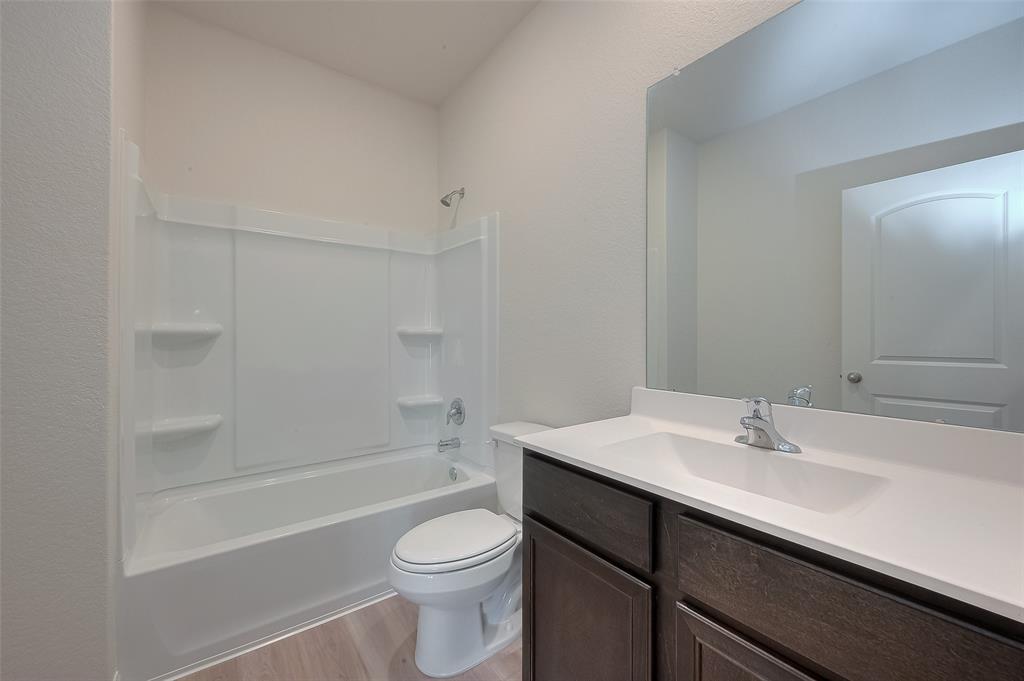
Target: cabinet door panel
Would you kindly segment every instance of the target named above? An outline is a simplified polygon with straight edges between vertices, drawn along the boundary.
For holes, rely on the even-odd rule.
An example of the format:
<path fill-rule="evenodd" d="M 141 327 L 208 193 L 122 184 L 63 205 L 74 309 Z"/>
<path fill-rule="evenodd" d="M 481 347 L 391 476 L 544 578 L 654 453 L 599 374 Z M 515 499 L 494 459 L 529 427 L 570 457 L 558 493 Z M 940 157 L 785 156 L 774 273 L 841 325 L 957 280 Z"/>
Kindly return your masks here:
<path fill-rule="evenodd" d="M 677 681 L 813 681 L 813 677 L 808 676 L 721 625 L 709 619 L 682 603 L 678 603 L 676 610 L 676 629 Z"/>
<path fill-rule="evenodd" d="M 651 587 L 533 520 L 526 517 L 524 527 L 524 681 L 651 681 Z"/>

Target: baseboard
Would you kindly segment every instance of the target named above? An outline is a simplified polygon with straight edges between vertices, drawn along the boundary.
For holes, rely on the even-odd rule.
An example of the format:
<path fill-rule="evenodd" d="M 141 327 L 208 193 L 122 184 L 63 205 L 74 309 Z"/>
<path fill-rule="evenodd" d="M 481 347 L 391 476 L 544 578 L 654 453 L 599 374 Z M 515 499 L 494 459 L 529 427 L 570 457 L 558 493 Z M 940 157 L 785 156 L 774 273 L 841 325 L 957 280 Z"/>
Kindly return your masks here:
<path fill-rule="evenodd" d="M 252 643 L 237 647 L 227 652 L 206 659 L 152 679 L 149 681 L 174 681 L 188 675 L 213 666 L 320 625 L 381 601 L 396 595 L 395 590 L 389 589 L 381 594 L 370 597 L 351 605 L 315 618 L 272 635 L 264 637 Z M 114 681 L 120 681 L 119 674 L 115 673 Z"/>

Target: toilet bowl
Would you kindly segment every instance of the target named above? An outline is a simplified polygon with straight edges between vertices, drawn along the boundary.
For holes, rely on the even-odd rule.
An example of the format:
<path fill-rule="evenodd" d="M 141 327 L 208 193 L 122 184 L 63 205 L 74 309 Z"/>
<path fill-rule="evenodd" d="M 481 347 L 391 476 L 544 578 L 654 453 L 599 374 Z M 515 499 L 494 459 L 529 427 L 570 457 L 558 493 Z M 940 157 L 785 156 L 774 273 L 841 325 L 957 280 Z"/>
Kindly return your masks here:
<path fill-rule="evenodd" d="M 513 443 L 515 437 L 548 429 L 536 424 L 516 422 L 494 426 L 491 435 L 495 443 L 495 471 L 501 515 L 482 508 L 457 512 L 429 520 L 406 533 L 396 544 L 389 563 L 389 582 L 398 593 L 419 607 L 415 661 L 418 668 L 427 676 L 442 678 L 457 675 L 479 664 L 518 638 L 522 627 L 521 599 L 522 585 L 522 449 Z"/>

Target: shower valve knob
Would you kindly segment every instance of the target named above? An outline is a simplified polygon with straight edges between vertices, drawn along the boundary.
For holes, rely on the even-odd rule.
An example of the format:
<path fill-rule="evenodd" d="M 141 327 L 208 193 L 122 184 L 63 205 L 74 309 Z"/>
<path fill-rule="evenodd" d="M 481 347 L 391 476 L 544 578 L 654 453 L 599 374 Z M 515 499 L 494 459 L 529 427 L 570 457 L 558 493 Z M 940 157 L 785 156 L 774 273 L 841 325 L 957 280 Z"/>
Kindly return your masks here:
<path fill-rule="evenodd" d="M 463 425 L 465 421 L 465 408 L 463 400 L 460 398 L 455 398 L 452 402 L 446 416 L 446 425 L 453 422 L 457 425 Z"/>

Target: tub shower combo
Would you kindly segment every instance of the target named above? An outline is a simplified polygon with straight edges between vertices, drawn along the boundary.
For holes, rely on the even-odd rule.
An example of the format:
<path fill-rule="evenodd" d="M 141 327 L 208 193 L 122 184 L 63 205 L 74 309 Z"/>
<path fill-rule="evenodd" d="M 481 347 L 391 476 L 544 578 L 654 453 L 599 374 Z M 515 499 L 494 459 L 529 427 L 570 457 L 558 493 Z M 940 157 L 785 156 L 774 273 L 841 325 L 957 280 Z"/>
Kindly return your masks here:
<path fill-rule="evenodd" d="M 497 215 L 490 215 L 451 230 L 418 234 L 309 218 L 161 194 L 139 178 L 138 149 L 127 143 L 122 218 L 122 307 L 121 428 L 122 567 L 118 576 L 121 675 L 125 680 L 171 678 L 261 642 L 294 632 L 390 593 L 387 571 L 391 552 L 401 535 L 428 519 L 466 509 L 497 507 L 489 429 L 494 420 L 497 276 Z"/>

